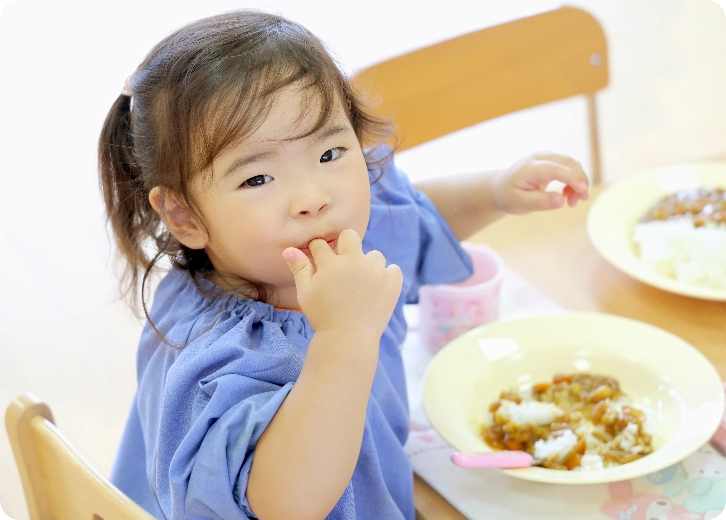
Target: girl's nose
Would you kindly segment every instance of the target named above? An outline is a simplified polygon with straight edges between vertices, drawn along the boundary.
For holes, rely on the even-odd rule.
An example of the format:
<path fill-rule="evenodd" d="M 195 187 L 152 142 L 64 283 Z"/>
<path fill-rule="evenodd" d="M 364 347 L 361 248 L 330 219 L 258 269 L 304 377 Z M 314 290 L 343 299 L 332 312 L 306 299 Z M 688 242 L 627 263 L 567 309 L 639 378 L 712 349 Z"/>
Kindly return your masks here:
<path fill-rule="evenodd" d="M 332 202 L 332 198 L 328 192 L 318 186 L 312 185 L 307 185 L 295 198 L 291 205 L 291 216 L 298 217 L 315 216 L 327 210 L 330 206 Z"/>

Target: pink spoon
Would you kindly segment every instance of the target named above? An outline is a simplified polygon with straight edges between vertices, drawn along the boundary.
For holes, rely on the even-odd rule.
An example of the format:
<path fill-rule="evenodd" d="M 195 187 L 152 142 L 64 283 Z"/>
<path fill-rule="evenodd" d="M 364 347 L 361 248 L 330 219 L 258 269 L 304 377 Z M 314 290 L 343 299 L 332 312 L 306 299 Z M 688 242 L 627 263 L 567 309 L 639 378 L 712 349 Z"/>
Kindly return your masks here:
<path fill-rule="evenodd" d="M 527 452 L 521 451 L 493 451 L 491 452 L 468 453 L 462 452 L 458 452 L 451 455 L 451 461 L 458 466 L 468 468 L 496 468 L 503 469 L 529 467 L 533 460 L 533 456 Z"/>

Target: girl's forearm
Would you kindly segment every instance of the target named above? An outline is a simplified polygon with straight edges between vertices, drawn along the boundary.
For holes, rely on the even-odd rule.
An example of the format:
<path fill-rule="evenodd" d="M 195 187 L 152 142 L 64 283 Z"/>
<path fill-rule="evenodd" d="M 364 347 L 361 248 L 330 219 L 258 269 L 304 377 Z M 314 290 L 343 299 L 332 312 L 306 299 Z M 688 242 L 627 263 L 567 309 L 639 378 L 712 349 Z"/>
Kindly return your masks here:
<path fill-rule="evenodd" d="M 414 187 L 421 191 L 429 197 L 459 240 L 465 240 L 487 225 L 501 218 L 505 213 L 497 209 L 492 200 L 491 180 L 496 172 L 478 172 L 474 173 L 452 175 L 421 180 L 414 183 Z"/>
<path fill-rule="evenodd" d="M 369 395 L 377 363 L 379 338 L 372 338 L 349 331 L 329 331 L 317 332 L 311 341 L 300 376 L 258 443 L 247 487 L 247 497 L 252 509 L 261 520 L 276 519 L 322 519 L 329 513 L 342 495 L 351 478 L 359 456 Z"/>

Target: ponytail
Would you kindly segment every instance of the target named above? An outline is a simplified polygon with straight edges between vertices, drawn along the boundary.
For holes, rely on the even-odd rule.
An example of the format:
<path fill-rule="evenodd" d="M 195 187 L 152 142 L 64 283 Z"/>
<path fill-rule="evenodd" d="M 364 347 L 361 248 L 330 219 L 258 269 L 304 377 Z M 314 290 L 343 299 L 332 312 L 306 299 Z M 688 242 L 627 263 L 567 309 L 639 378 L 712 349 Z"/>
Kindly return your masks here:
<path fill-rule="evenodd" d="M 161 221 L 148 200 L 149 190 L 144 181 L 143 174 L 136 162 L 131 127 L 131 97 L 121 94 L 112 106 L 104 122 L 98 144 L 98 152 L 100 184 L 105 204 L 107 219 L 111 227 L 119 252 L 127 262 L 122 275 L 122 294 L 136 309 L 138 302 L 138 283 L 142 275 L 144 279 L 160 255 L 151 258 L 143 248 L 149 237 L 155 237 L 157 249 L 164 250 L 160 246 L 169 240 L 169 236 L 159 236 Z"/>

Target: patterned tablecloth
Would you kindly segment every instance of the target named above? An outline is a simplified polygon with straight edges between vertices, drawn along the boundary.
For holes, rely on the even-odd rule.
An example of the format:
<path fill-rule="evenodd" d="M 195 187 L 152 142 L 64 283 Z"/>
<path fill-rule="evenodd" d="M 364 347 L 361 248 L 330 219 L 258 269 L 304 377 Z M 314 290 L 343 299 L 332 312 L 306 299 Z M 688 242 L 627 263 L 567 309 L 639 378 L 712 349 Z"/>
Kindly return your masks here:
<path fill-rule="evenodd" d="M 455 451 L 428 423 L 421 404 L 423 374 L 434 354 L 421 341 L 416 330 L 417 306 L 411 305 L 406 308 L 410 330 L 402 349 L 407 374 L 411 416 L 411 432 L 405 448 L 415 472 L 464 515 L 473 520 L 521 520 L 531 518 L 542 520 L 574 519 L 581 520 L 695 520 L 726 519 L 726 458 L 709 443 L 678 464 L 636 479 L 614 483 L 570 486 L 538 483 L 515 478 L 492 469 L 463 469 L 450 462 L 450 455 Z M 500 319 L 505 320 L 545 314 L 559 313 L 565 311 L 507 267 L 502 288 Z"/>

